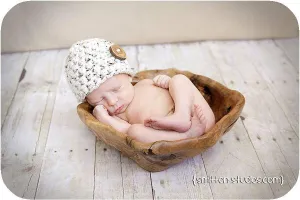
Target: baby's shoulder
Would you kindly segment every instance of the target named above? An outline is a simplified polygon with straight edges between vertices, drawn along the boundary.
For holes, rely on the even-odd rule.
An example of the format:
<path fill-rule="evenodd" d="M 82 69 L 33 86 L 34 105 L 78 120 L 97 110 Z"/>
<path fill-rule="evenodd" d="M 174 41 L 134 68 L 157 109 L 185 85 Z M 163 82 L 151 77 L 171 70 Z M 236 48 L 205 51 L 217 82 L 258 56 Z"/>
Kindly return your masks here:
<path fill-rule="evenodd" d="M 153 80 L 151 79 L 142 79 L 144 80 L 140 80 L 136 85 L 144 85 L 153 84 Z"/>

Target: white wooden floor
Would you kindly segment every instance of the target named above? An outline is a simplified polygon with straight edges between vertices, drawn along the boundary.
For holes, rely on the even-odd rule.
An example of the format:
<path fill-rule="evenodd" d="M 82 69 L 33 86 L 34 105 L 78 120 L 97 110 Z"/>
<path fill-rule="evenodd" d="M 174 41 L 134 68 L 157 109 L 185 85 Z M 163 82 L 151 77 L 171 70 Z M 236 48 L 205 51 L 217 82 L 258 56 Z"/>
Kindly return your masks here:
<path fill-rule="evenodd" d="M 207 76 L 243 93 L 246 99 L 246 104 L 240 118 L 231 131 L 224 135 L 218 143 L 204 153 L 162 172 L 152 173 L 145 171 L 119 152 L 96 139 L 80 120 L 76 112 L 77 103 L 66 82 L 63 71 L 67 50 L 59 50 L 6 54 L 2 54 L 1 84 L 2 166 L 2 176 L 6 185 L 12 192 L 21 197 L 42 199 L 63 198 L 99 199 L 108 198 L 147 199 L 183 198 L 189 199 L 250 198 L 277 198 L 287 193 L 295 184 L 299 171 L 299 88 L 298 39 L 241 41 L 216 42 L 215 41 L 173 44 L 132 46 L 125 47 L 130 64 L 139 68 L 139 70 L 152 69 L 176 68 Z M 222 179 L 238 177 L 283 177 L 283 184 L 275 183 L 258 184 L 234 183 L 222 184 Z M 208 176 L 219 178 L 220 183 L 214 182 L 202 184 L 193 182 L 194 177 L 199 178 Z"/>

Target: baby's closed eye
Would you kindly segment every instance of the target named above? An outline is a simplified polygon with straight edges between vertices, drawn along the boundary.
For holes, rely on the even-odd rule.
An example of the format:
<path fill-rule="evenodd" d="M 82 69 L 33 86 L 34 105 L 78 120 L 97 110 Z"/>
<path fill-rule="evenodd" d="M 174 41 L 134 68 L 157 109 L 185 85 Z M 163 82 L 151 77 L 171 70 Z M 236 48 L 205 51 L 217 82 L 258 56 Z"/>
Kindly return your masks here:
<path fill-rule="evenodd" d="M 93 106 L 97 106 L 97 105 L 101 104 L 101 103 L 103 100 L 103 98 L 99 99 L 97 102 L 93 103 Z"/>
<path fill-rule="evenodd" d="M 114 92 L 115 90 L 115 92 L 120 90 L 122 87 L 123 86 L 120 86 L 113 89 Z"/>

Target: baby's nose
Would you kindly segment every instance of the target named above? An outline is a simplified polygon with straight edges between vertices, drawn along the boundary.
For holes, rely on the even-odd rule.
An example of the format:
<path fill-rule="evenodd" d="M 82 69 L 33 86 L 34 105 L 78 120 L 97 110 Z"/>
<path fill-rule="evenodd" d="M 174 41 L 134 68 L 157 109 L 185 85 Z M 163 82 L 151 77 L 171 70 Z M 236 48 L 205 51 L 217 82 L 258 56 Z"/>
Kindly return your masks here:
<path fill-rule="evenodd" d="M 117 100 L 117 98 L 115 97 L 111 97 L 107 98 L 107 99 L 109 106 L 112 106 L 116 104 Z"/>

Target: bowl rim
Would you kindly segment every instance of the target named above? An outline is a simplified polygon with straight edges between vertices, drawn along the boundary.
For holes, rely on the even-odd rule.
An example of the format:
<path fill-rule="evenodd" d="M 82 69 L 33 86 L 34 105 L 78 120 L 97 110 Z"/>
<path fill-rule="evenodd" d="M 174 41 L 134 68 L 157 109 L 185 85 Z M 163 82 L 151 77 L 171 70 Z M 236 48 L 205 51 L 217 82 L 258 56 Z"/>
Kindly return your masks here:
<path fill-rule="evenodd" d="M 193 137 L 180 140 L 172 141 L 168 141 L 162 140 L 150 143 L 141 142 L 132 138 L 124 133 L 119 132 L 112 128 L 112 127 L 102 123 L 95 118 L 91 113 L 87 111 L 87 107 L 92 107 L 86 102 L 80 103 L 77 107 L 77 112 L 82 121 L 86 124 L 93 124 L 95 123 L 102 128 L 112 130 L 113 134 L 116 134 L 116 136 L 121 138 L 129 147 L 134 149 L 134 151 L 142 152 L 142 153 L 147 155 L 149 154 L 162 155 L 184 151 L 195 150 L 200 148 L 205 149 L 214 145 L 222 135 L 226 133 L 226 130 L 230 127 L 237 121 L 242 110 L 245 104 L 245 98 L 239 91 L 230 89 L 218 82 L 208 77 L 201 75 L 195 74 L 191 72 L 178 70 L 173 68 L 161 70 L 144 70 L 139 72 L 152 72 L 154 71 L 162 73 L 166 71 L 173 70 L 177 74 L 189 75 L 187 77 L 195 76 L 205 81 L 208 81 L 214 84 L 218 87 L 226 91 L 227 95 L 235 95 L 238 99 L 229 112 L 216 122 L 216 123 L 209 131 L 202 135 L 197 137 Z M 219 132 L 219 136 L 214 140 L 210 140 L 216 136 L 214 134 Z"/>

